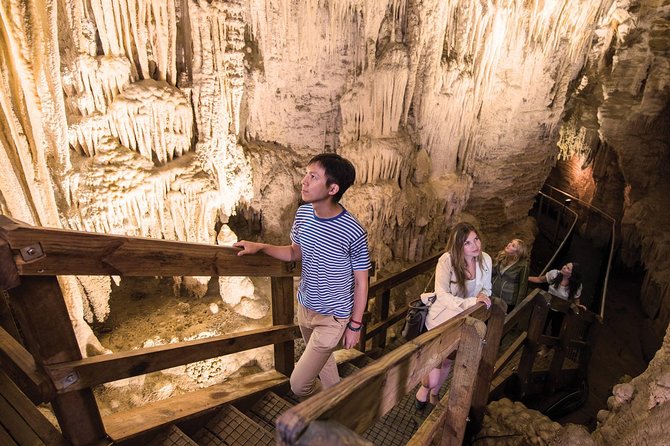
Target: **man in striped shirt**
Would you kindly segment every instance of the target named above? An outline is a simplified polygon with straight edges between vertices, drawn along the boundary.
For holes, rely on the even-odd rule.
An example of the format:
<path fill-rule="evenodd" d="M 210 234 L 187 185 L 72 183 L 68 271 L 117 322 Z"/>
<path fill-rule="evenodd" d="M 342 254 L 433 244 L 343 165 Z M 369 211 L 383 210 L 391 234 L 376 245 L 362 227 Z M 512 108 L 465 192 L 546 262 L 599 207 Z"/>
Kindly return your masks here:
<path fill-rule="evenodd" d="M 306 347 L 291 376 L 291 389 L 298 397 L 309 397 L 321 387 L 328 388 L 340 381 L 333 353 L 342 339 L 345 348 L 351 348 L 359 342 L 363 313 L 366 307 L 368 290 L 368 271 L 371 267 L 368 249 L 367 234 L 361 225 L 338 201 L 355 180 L 355 169 L 351 162 L 334 153 L 323 153 L 311 159 L 301 184 L 301 197 L 305 204 L 298 208 L 290 235 L 292 244 L 287 246 L 280 246 L 244 241 L 237 242 L 233 246 L 243 248 L 237 255 L 253 254 L 261 251 L 282 261 L 302 261 L 302 271 L 298 291 L 298 321 Z"/>

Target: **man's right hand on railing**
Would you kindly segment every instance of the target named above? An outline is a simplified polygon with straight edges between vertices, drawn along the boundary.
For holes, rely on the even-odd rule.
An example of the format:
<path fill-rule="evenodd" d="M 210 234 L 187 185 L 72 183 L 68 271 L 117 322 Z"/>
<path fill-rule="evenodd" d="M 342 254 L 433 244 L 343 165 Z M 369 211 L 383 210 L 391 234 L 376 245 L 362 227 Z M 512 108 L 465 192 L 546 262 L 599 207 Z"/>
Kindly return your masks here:
<path fill-rule="evenodd" d="M 301 260 L 301 251 L 299 245 L 295 244 L 284 246 L 280 246 L 241 240 L 233 244 L 233 247 L 241 248 L 243 249 L 236 254 L 239 256 L 261 252 L 279 260 L 288 262 Z"/>

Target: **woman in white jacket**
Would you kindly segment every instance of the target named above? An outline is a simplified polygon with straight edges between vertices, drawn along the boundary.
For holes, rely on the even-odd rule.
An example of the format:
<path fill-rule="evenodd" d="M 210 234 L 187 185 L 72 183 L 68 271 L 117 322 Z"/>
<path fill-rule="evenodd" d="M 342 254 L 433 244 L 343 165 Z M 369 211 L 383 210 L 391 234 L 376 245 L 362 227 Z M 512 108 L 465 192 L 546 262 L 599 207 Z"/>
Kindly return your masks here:
<path fill-rule="evenodd" d="M 447 246 L 447 252 L 441 256 L 436 267 L 435 280 L 436 301 L 430 307 L 426 321 L 426 326 L 429 330 L 441 324 L 479 302 L 483 302 L 490 308 L 492 262 L 490 256 L 482 251 L 480 237 L 475 227 L 471 224 L 462 222 L 457 224 L 452 230 Z M 445 359 L 440 368 L 433 369 L 427 376 L 422 379 L 422 384 L 416 395 L 416 407 L 420 410 L 424 408 L 429 400 L 433 405 L 437 402 L 439 390 L 448 376 L 453 360 Z"/>

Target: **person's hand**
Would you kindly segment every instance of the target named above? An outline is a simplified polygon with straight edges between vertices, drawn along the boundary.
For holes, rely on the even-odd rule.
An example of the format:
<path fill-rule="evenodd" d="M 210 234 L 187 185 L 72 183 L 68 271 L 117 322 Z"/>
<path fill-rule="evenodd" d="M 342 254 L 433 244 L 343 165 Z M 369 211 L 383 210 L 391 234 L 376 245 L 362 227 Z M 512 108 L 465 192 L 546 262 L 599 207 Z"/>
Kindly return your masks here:
<path fill-rule="evenodd" d="M 239 256 L 256 253 L 264 246 L 260 243 L 250 242 L 249 241 L 241 240 L 233 244 L 233 247 L 241 248 L 243 249 L 236 254 Z"/>
<path fill-rule="evenodd" d="M 477 300 L 476 298 L 477 303 L 481 302 L 485 303 L 485 304 L 488 310 L 491 306 L 491 300 L 488 296 L 483 293 L 480 292 L 477 297 Z"/>
<path fill-rule="evenodd" d="M 347 327 L 344 333 L 344 348 L 349 349 L 356 346 L 359 342 L 361 333 L 360 331 L 354 332 Z"/>

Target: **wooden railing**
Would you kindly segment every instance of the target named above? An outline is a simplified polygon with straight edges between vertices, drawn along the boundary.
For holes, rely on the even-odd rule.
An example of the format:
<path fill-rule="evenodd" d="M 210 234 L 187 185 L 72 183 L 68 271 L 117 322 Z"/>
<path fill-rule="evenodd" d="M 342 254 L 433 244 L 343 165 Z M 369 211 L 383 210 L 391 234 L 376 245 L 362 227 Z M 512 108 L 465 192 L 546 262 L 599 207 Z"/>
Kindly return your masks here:
<path fill-rule="evenodd" d="M 190 403 L 188 410 L 166 410 L 166 405 L 148 405 L 140 417 L 126 417 L 117 413 L 102 420 L 92 392 L 92 386 L 267 345 L 274 345 L 276 370 L 288 377 L 294 365 L 293 341 L 300 336 L 298 327 L 293 324 L 294 308 L 293 276 L 299 274 L 299 265 L 279 261 L 264 255 L 237 257 L 237 248 L 33 227 L 0 215 L 0 286 L 8 292 L 9 300 L 27 350 L 4 330 L 0 329 L 0 356 L 13 379 L 35 403 L 51 402 L 64 435 L 75 445 L 96 444 L 110 435 L 114 438 L 127 438 L 211 408 L 222 402 L 211 401 L 211 395 L 202 398 L 202 403 Z M 178 275 L 267 276 L 271 277 L 273 326 L 268 328 L 94 357 L 82 358 L 57 277 L 69 275 L 168 276 Z M 407 376 L 404 383 L 395 383 L 404 390 L 417 383 L 423 373 L 457 348 L 472 352 L 459 358 L 471 370 L 478 365 L 482 347 L 475 339 L 483 336 L 483 330 L 468 328 L 460 344 L 461 327 L 431 332 L 383 361 L 389 366 L 371 369 L 385 375 L 383 388 L 388 391 L 389 380 Z M 402 319 L 408 310 L 406 306 L 389 316 L 391 290 L 425 272 L 433 270 L 441 253 L 383 280 L 370 285 L 370 295 L 377 299 L 375 322 L 363 337 L 360 347 L 364 348 L 366 339 L 374 339 L 376 348 L 384 345 L 388 328 Z M 482 418 L 489 383 L 473 385 L 468 385 L 467 402 L 456 405 L 465 416 L 446 413 L 435 426 L 453 422 L 457 417 L 463 428 L 471 400 L 478 401 Z M 484 357 L 489 358 L 488 373 L 467 373 L 466 379 L 492 372 L 497 345 L 495 340 L 484 347 Z M 397 392 L 393 397 L 383 396 L 383 412 L 400 396 Z M 277 374 L 261 379 L 269 386 L 278 384 Z M 454 322 L 460 327 L 473 309 Z M 487 319 L 489 312 L 481 311 L 475 314 Z M 505 309 L 498 311 L 501 326 Z M 372 402 L 379 399 L 378 395 L 369 397 Z M 413 370 L 410 378 L 407 372 L 410 365 Z M 473 321 L 467 327 L 478 326 Z"/>
<path fill-rule="evenodd" d="M 497 302 L 491 312 L 485 310 L 483 304 L 479 304 L 463 312 L 459 316 L 403 345 L 356 373 L 346 378 L 337 385 L 318 394 L 284 413 L 277 421 L 277 427 L 279 444 L 286 445 L 307 444 L 304 439 L 312 437 L 313 421 L 324 419 L 336 427 L 332 431 L 340 434 L 339 443 L 344 444 L 353 435 L 341 426 L 359 433 L 369 428 L 375 420 L 385 414 L 419 383 L 422 377 L 448 357 L 455 354 L 454 374 L 449 392 L 439 403 L 408 444 L 413 445 L 429 445 L 435 437 L 441 438 L 441 445 L 462 445 L 468 418 L 472 408 L 480 408 L 481 412 L 475 415 L 476 420 L 483 419 L 483 409 L 488 399 L 488 391 L 504 315 L 504 304 Z M 491 328 L 493 320 L 497 320 L 496 328 Z M 488 330 L 484 323 L 489 318 Z"/>
<path fill-rule="evenodd" d="M 201 400 L 191 401 L 189 411 L 162 417 L 165 408 L 147 408 L 141 422 L 114 416 L 113 424 L 103 424 L 90 387 L 100 384 L 267 345 L 274 345 L 276 370 L 287 377 L 295 364 L 293 341 L 301 335 L 294 323 L 294 300 L 293 277 L 299 274 L 299 265 L 278 261 L 264 255 L 238 257 L 235 248 L 31 227 L 0 215 L 0 289 L 8 290 L 12 309 L 22 332 L 27 351 L 5 331 L 0 329 L 0 359 L 9 365 L 9 374 L 35 402 L 51 401 L 64 434 L 75 445 L 95 444 L 113 430 L 114 438 L 134 435 L 141 431 L 162 426 L 169 421 L 210 409 L 221 402 L 212 399 L 213 391 Z M 490 394 L 492 380 L 514 353 L 523 348 L 533 355 L 540 343 L 561 345 L 565 349 L 582 346 L 570 338 L 570 328 L 556 340 L 539 335 L 536 315 L 549 305 L 536 300 L 542 295 L 536 291 L 530 295 L 505 318 L 505 304 L 497 300 L 489 312 L 479 304 L 438 329 L 432 330 L 393 352 L 334 387 L 297 406 L 283 418 L 279 428 L 281 442 L 292 444 L 304 435 L 315 420 L 329 419 L 359 431 L 388 410 L 419 381 L 420 377 L 444 358 L 456 352 L 455 374 L 447 400 L 439 404 L 410 444 L 426 444 L 440 432 L 444 444 L 461 444 L 468 416 L 472 422 L 467 427 L 477 430 L 481 423 Z M 65 275 L 181 276 L 186 275 L 248 276 L 270 276 L 272 291 L 272 327 L 168 345 L 82 359 L 57 278 Z M 374 320 L 362 337 L 359 348 L 364 350 L 366 341 L 372 339 L 375 348 L 384 346 L 389 328 L 403 319 L 407 311 L 406 305 L 390 314 L 391 290 L 434 269 L 441 252 L 399 273 L 370 285 L 369 295 L 376 299 Z M 515 326 L 522 332 L 508 350 L 498 357 L 499 340 Z M 279 384 L 279 375 L 267 375 L 255 389 Z M 528 378 L 520 377 L 525 392 L 532 387 Z M 487 330 L 468 317 L 487 321 Z M 526 360 L 523 376 L 531 376 Z"/>
<path fill-rule="evenodd" d="M 2 346 L 0 355 L 11 377 L 34 402 L 50 401 L 64 434 L 74 445 L 96 444 L 108 437 L 90 387 L 103 383 L 267 345 L 274 345 L 276 370 L 287 376 L 291 373 L 295 362 L 293 341 L 300 336 L 298 327 L 293 324 L 294 310 L 293 276 L 300 274 L 297 265 L 276 260 L 264 255 L 238 257 L 236 248 L 32 227 L 0 215 L 0 286 L 7 291 L 13 314 L 21 331 L 27 351 L 4 330 L 0 330 Z M 57 277 L 68 275 L 173 276 L 193 275 L 240 276 L 269 276 L 271 280 L 273 326 L 267 329 L 255 330 L 127 352 L 87 358 L 82 358 Z"/>
<path fill-rule="evenodd" d="M 368 294 L 370 302 L 373 297 L 375 300 L 375 309 L 373 323 L 370 327 L 364 326 L 359 347 L 360 351 L 365 351 L 365 344 L 367 340 L 373 339 L 373 348 L 381 348 L 385 346 L 387 337 L 387 332 L 390 327 L 403 320 L 408 310 L 407 305 L 403 305 L 389 316 L 392 289 L 416 279 L 420 275 L 429 272 L 434 271 L 436 264 L 443 252 L 440 252 L 412 265 L 406 269 L 398 273 L 381 280 L 375 282 L 370 286 Z"/>
<path fill-rule="evenodd" d="M 490 395 L 492 399 L 497 399 L 504 395 L 517 399 L 530 395 L 544 394 L 551 395 L 558 389 L 574 386 L 586 378 L 592 348 L 603 320 L 597 315 L 539 289 L 535 289 L 506 317 L 502 337 L 511 333 L 517 334 L 500 354 L 496 363 L 492 380 L 494 384 Z M 556 311 L 565 314 L 559 334 L 555 337 L 544 334 L 545 324 L 549 311 Z M 538 357 L 538 350 L 543 345 L 553 348 L 554 352 L 548 370 L 544 372 L 537 372 L 534 367 Z M 498 379 L 510 362 L 522 350 L 514 375 L 507 375 L 512 381 Z M 568 358 L 572 364 L 567 364 Z"/>

